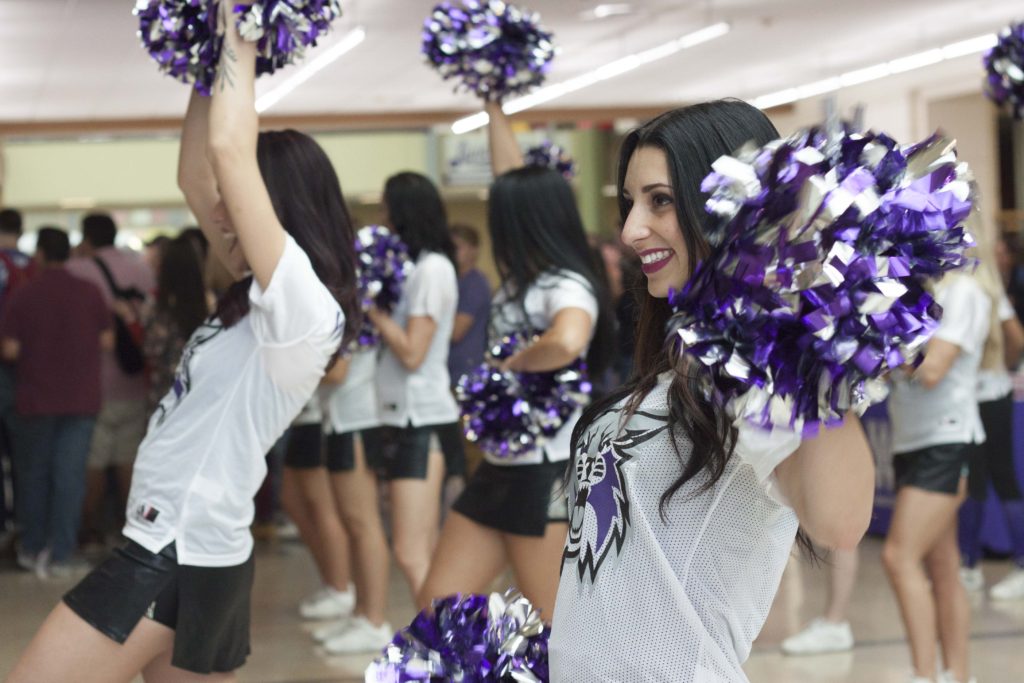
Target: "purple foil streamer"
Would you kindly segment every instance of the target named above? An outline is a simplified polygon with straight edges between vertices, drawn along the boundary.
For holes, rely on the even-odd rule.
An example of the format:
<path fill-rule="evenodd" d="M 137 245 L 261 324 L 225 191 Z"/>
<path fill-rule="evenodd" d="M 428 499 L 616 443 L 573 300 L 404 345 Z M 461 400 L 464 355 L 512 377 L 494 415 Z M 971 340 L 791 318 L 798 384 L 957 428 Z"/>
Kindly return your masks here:
<path fill-rule="evenodd" d="M 1007 107 L 1016 119 L 1024 119 L 1024 22 L 1015 22 L 1004 28 L 999 34 L 997 44 L 984 55 L 983 61 L 986 72 L 986 94 L 998 105 Z"/>
<path fill-rule="evenodd" d="M 589 404 L 592 386 L 588 378 L 586 364 L 582 357 L 561 370 L 539 373 L 505 372 L 498 369 L 493 363 L 507 358 L 534 341 L 541 333 L 529 332 L 506 336 L 490 348 L 489 355 L 492 360 L 465 374 L 457 381 L 456 394 L 461 409 L 464 431 L 468 439 L 478 444 L 482 450 L 498 458 L 514 458 L 532 452 L 553 437 L 577 409 Z"/>
<path fill-rule="evenodd" d="M 459 81 L 455 90 L 463 89 L 491 101 L 499 101 L 508 96 L 525 93 L 543 83 L 555 53 L 551 34 L 539 26 L 538 14 L 498 0 L 465 0 L 460 3 L 442 2 L 436 6 L 424 23 L 422 51 L 428 61 L 445 79 L 454 78 Z"/>
<path fill-rule="evenodd" d="M 807 434 L 838 423 L 850 409 L 861 411 L 886 394 L 883 376 L 904 363 L 919 364 L 922 348 L 937 326 L 942 312 L 925 287 L 927 282 L 970 263 L 964 251 L 974 244 L 963 224 L 972 207 L 967 167 L 957 161 L 953 144 L 937 135 L 903 149 L 885 135 L 813 128 L 759 148 L 746 147 L 735 157 L 722 157 L 703 184 L 711 219 L 709 233 L 713 249 L 681 292 L 669 295 L 675 313 L 669 324 L 670 339 L 679 341 L 686 353 L 706 368 L 705 387 L 708 396 L 726 407 L 732 416 L 766 428 L 780 426 Z"/>
<path fill-rule="evenodd" d="M 541 144 L 530 148 L 524 153 L 524 161 L 526 166 L 537 166 L 551 168 L 557 171 L 567 179 L 573 178 L 576 174 L 576 166 L 573 159 L 563 147 L 554 144 L 550 141 L 546 141 Z"/>
<path fill-rule="evenodd" d="M 192 84 L 203 95 L 209 95 L 214 82 L 223 40 L 218 34 L 219 1 L 215 0 L 137 0 L 133 13 L 139 18 L 139 39 L 162 71 L 182 82 Z M 302 60 L 308 47 L 312 47 L 341 13 L 340 0 L 263 0 L 250 6 L 239 4 L 232 5 L 242 39 L 257 43 L 257 75 L 271 73 L 284 66 Z"/>
<path fill-rule="evenodd" d="M 357 231 L 355 243 L 358 271 L 357 276 L 363 310 L 375 307 L 386 313 L 391 313 L 401 297 L 404 285 L 414 267 L 409 255 L 408 249 L 399 237 L 384 226 L 370 224 Z M 379 332 L 373 325 L 368 316 L 364 316 L 361 328 L 353 343 L 354 347 L 367 348 L 375 346 L 380 342 Z"/>
<path fill-rule="evenodd" d="M 537 610 L 517 591 L 510 589 L 504 593 L 457 595 L 434 600 L 431 607 L 420 612 L 409 626 L 399 631 L 380 657 L 366 670 L 365 680 L 380 683 L 403 683 L 409 681 L 460 681 L 464 683 L 507 682 L 544 683 L 548 681 L 548 633 Z"/>

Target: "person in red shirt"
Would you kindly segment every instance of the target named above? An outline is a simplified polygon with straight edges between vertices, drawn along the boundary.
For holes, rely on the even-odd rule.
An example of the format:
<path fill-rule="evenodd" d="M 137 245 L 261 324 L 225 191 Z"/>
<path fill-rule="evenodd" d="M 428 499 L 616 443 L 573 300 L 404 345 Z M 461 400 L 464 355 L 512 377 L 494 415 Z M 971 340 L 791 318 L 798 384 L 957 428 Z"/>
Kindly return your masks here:
<path fill-rule="evenodd" d="M 112 317 L 98 288 L 70 274 L 64 266 L 71 252 L 67 233 L 57 228 L 42 228 L 38 235 L 36 259 L 40 270 L 36 277 L 16 291 L 6 303 L 0 323 L 0 351 L 5 360 L 15 362 L 16 382 L 15 402 L 18 419 L 14 448 L 18 517 L 22 530 L 19 564 L 42 575 L 66 572 L 75 548 L 84 492 L 85 466 L 94 424 L 101 405 L 100 366 L 101 350 L 113 348 Z"/>
<path fill-rule="evenodd" d="M 22 234 L 23 220 L 20 212 L 11 208 L 0 210 L 0 313 L 11 293 L 29 279 L 34 271 L 34 264 L 30 256 L 18 250 L 18 241 Z M 7 470 L 4 465 L 11 457 L 14 416 L 14 369 L 7 363 L 0 361 L 0 546 L 4 546 L 9 533 L 8 527 L 13 520 L 13 502 L 7 500 L 5 480 Z"/>

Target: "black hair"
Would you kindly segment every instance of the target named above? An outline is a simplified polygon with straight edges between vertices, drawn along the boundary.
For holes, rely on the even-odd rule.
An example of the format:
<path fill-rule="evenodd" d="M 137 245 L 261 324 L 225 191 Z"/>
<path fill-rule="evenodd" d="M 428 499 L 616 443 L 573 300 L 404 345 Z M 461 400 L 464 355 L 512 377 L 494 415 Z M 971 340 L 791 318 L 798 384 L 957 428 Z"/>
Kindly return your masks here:
<path fill-rule="evenodd" d="M 608 366 L 614 352 L 614 318 L 603 265 L 588 242 L 571 186 L 561 174 L 550 168 L 530 166 L 508 171 L 497 178 L 491 186 L 488 219 L 494 259 L 503 284 L 521 306 L 527 291 L 541 274 L 563 270 L 572 271 L 586 280 L 599 305 L 598 319 L 587 357 L 588 369 L 595 378 Z"/>
<path fill-rule="evenodd" d="M 117 227 L 112 217 L 106 213 L 92 213 L 85 216 L 82 220 L 82 232 L 83 240 L 93 247 L 98 248 L 114 245 L 117 233 Z"/>
<path fill-rule="evenodd" d="M 39 229 L 37 235 L 37 251 L 41 252 L 47 263 L 64 263 L 70 258 L 70 243 L 68 233 L 64 230 L 51 226 L 44 226 Z"/>
<path fill-rule="evenodd" d="M 444 254 L 455 266 L 455 248 L 449 228 L 445 206 L 434 183 L 424 175 L 407 171 L 393 175 L 386 180 L 383 193 L 383 201 L 392 227 L 408 248 L 412 259 L 416 261 L 423 250 Z"/>
<path fill-rule="evenodd" d="M 733 452 L 736 433 L 725 413 L 706 399 L 701 389 L 701 369 L 679 357 L 666 343 L 666 327 L 671 311 L 666 299 L 653 297 L 644 288 L 636 290 L 639 308 L 633 375 L 626 384 L 588 407 L 575 427 L 572 440 L 575 445 L 595 419 L 626 397 L 626 415 L 632 414 L 646 395 L 656 386 L 660 373 L 675 370 L 668 394 L 670 434 L 680 462 L 681 474 L 662 494 L 660 504 L 663 518 L 669 501 L 685 484 L 704 471 L 708 477 L 700 490 L 707 490 L 720 479 Z M 700 188 L 714 161 L 721 156 L 731 154 L 749 142 L 762 145 L 778 137 L 776 129 L 761 111 L 740 100 L 720 100 L 679 108 L 666 112 L 627 134 L 621 145 L 617 178 L 617 192 L 620 217 L 623 225 L 633 205 L 623 192 L 627 169 L 635 151 L 640 148 L 656 148 L 665 153 L 674 198 L 676 215 L 687 250 L 689 272 L 694 273 L 700 260 L 708 255 L 710 248 L 706 235 L 710 227 L 710 218 L 703 209 L 707 198 Z M 684 458 L 675 437 L 678 430 L 694 445 L 690 456 Z"/>
<path fill-rule="evenodd" d="M 23 229 L 23 219 L 21 214 L 18 210 L 11 208 L 0 210 L 0 234 L 5 234 L 17 236 L 21 236 Z"/>
<path fill-rule="evenodd" d="M 260 132 L 257 144 L 257 162 L 278 219 L 286 232 L 291 235 L 310 260 L 317 276 L 338 302 L 345 316 L 345 332 L 341 347 L 345 346 L 359 328 L 362 317 L 357 294 L 353 223 L 335 171 L 325 152 L 310 136 L 294 130 Z M 249 312 L 249 298 L 250 276 L 232 285 L 220 298 L 216 313 L 225 326 L 231 327 Z"/>
<path fill-rule="evenodd" d="M 180 235 L 163 245 L 157 280 L 156 309 L 170 315 L 176 324 L 179 335 L 187 339 L 209 314 L 201 261 L 191 241 L 186 235 Z"/>
<path fill-rule="evenodd" d="M 205 264 L 209 247 L 209 243 L 205 235 L 198 226 L 185 226 L 178 235 L 187 239 L 193 246 L 200 258 L 201 263 Z"/>

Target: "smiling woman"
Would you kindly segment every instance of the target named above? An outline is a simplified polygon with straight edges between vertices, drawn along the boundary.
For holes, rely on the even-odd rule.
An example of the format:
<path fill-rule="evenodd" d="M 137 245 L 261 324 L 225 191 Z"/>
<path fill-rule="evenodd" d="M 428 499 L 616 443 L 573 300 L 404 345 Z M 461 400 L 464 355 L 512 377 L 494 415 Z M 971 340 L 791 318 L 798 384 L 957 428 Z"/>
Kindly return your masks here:
<path fill-rule="evenodd" d="M 552 626 L 550 665 L 552 680 L 747 681 L 742 666 L 770 608 L 800 525 L 822 546 L 853 547 L 867 527 L 873 490 L 873 463 L 856 417 L 812 440 L 787 430 L 759 431 L 733 418 L 700 391 L 700 369 L 665 346 L 669 291 L 682 289 L 709 250 L 701 182 L 714 160 L 751 140 L 762 145 L 778 135 L 762 112 L 736 100 L 712 102 L 667 112 L 627 135 L 621 150 L 618 183 L 622 242 L 641 257 L 649 295 L 642 298 L 633 380 L 589 408 L 576 424 L 570 483 L 570 525 Z M 642 659 L 622 657 L 622 652 L 645 652 Z"/>

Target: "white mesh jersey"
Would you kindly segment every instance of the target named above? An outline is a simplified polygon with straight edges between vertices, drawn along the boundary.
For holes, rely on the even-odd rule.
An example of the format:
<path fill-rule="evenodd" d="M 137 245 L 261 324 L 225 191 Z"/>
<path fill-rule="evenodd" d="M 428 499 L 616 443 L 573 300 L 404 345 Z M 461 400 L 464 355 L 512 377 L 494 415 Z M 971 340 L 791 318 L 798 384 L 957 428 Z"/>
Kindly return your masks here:
<path fill-rule="evenodd" d="M 550 643 L 551 681 L 637 681 L 727 683 L 747 681 L 742 666 L 771 606 L 794 541 L 799 521 L 776 487 L 774 467 L 799 446 L 799 436 L 788 432 L 764 432 L 742 427 L 735 452 L 719 481 L 706 491 L 699 492 L 708 477 L 698 474 L 672 497 L 661 517 L 660 497 L 680 474 L 681 460 L 689 457 L 694 447 L 677 432 L 678 456 L 667 425 L 667 378 L 663 378 L 624 426 L 620 424 L 622 404 L 597 419 L 584 435 L 574 461 L 570 500 L 570 528 L 565 550 Z"/>

